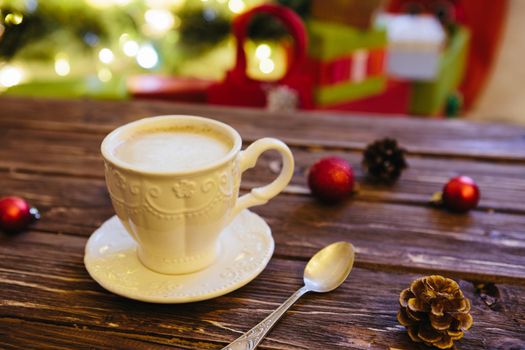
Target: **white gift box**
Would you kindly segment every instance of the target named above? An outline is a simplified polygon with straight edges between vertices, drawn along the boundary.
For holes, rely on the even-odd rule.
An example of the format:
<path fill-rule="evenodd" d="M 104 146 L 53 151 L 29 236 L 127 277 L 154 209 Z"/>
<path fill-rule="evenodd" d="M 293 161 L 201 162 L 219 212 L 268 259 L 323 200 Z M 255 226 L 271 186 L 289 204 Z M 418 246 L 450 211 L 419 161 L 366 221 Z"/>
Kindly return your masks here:
<path fill-rule="evenodd" d="M 381 14 L 377 20 L 377 24 L 386 28 L 388 37 L 388 48 L 387 71 L 388 75 L 411 80 L 421 80 L 426 81 L 435 79 L 439 69 L 439 63 L 446 41 L 446 34 L 441 24 L 434 16 L 426 15 L 407 15 Z"/>

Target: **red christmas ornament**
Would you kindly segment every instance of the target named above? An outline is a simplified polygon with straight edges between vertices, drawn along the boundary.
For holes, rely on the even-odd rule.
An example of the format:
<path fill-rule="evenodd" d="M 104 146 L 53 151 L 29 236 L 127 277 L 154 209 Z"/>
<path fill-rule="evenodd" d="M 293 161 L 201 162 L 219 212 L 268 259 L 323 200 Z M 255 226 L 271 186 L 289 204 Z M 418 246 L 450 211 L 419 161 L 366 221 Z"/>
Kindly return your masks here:
<path fill-rule="evenodd" d="M 328 157 L 320 160 L 313 165 L 310 169 L 308 177 L 308 184 L 313 195 L 322 200 L 328 202 L 337 202 L 345 198 L 353 191 L 354 185 L 354 176 L 353 171 L 349 163 L 344 159 L 337 157 Z"/>
<path fill-rule="evenodd" d="M 0 230 L 7 232 L 17 232 L 22 230 L 40 217 L 38 210 L 35 208 L 30 206 L 28 202 L 19 197 L 12 196 L 0 199 Z"/>
<path fill-rule="evenodd" d="M 480 193 L 478 186 L 470 177 L 464 176 L 460 176 L 450 179 L 443 189 L 442 198 L 444 205 L 449 209 L 458 212 L 466 212 L 476 207 L 479 201 Z"/>

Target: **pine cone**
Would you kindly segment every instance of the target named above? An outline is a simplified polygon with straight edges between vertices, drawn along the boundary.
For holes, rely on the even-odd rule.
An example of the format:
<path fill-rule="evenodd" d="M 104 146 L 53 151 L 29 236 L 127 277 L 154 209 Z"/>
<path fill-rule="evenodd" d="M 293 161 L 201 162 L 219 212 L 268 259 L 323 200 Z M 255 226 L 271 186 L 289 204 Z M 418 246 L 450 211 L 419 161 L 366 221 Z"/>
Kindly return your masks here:
<path fill-rule="evenodd" d="M 466 331 L 472 326 L 473 319 L 470 313 L 470 301 L 465 298 L 458 284 L 453 280 L 437 275 L 415 279 L 409 288 L 402 291 L 399 300 L 401 306 L 397 316 L 399 323 L 407 328 L 408 334 L 413 341 L 420 342 L 442 349 L 450 349 L 453 345 L 453 341 L 461 339 Z"/>
<path fill-rule="evenodd" d="M 364 152 L 364 156 L 362 164 L 366 173 L 371 179 L 390 184 L 396 181 L 400 177 L 402 170 L 408 166 L 404 156 L 405 150 L 399 147 L 395 139 L 386 138 L 381 140 L 377 140 L 373 143 L 367 146 Z"/>

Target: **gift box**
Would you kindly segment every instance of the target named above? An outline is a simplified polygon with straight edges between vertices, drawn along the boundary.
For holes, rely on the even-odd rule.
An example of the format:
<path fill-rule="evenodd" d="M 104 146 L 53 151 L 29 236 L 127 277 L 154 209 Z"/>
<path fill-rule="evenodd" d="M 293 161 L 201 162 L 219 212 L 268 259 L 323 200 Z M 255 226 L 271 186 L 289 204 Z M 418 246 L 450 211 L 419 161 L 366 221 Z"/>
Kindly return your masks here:
<path fill-rule="evenodd" d="M 418 80 L 433 80 L 437 77 L 440 59 L 446 44 L 446 34 L 444 29 L 440 22 L 433 16 L 427 15 L 398 15 L 384 14 L 377 18 L 378 25 L 386 27 L 388 35 L 388 63 L 387 67 L 388 75 L 403 79 Z"/>
<path fill-rule="evenodd" d="M 350 82 L 360 82 L 369 77 L 384 76 L 385 54 L 385 49 L 379 49 L 367 50 L 365 49 L 359 49 L 351 53 L 328 61 L 311 59 L 311 68 L 315 75 L 315 82 L 321 86 L 327 86 Z"/>
<path fill-rule="evenodd" d="M 464 27 L 458 27 L 456 31 L 450 36 L 448 43 L 441 56 L 439 61 L 437 74 L 435 80 L 431 81 L 413 81 L 412 86 L 410 111 L 412 114 L 431 115 L 435 115 L 441 112 L 446 101 L 448 95 L 457 90 L 464 77 L 466 66 L 470 36 L 470 32 Z"/>
<path fill-rule="evenodd" d="M 210 86 L 208 90 L 208 103 L 273 108 L 286 105 L 288 110 L 297 100 L 297 107 L 305 109 L 339 104 L 380 93 L 384 90 L 386 85 L 385 66 L 386 34 L 383 29 L 360 30 L 349 26 L 312 20 L 306 22 L 306 29 L 301 19 L 291 10 L 280 5 L 264 4 L 253 8 L 235 19 L 233 31 L 237 41 L 236 66 L 228 72 L 224 80 Z M 288 68 L 283 78 L 273 82 L 261 81 L 248 77 L 246 73 L 246 55 L 243 47 L 247 36 L 247 25 L 253 16 L 262 12 L 268 13 L 280 19 L 289 31 L 294 42 L 293 49 L 289 51 L 289 61 Z"/>
<path fill-rule="evenodd" d="M 315 20 L 308 20 L 306 23 L 310 42 L 308 52 L 309 56 L 317 59 L 328 60 L 343 56 L 359 49 L 386 49 L 387 43 L 387 34 L 385 28 L 373 28 L 369 30 L 360 30 L 356 28 L 335 23 L 324 22 Z"/>
<path fill-rule="evenodd" d="M 311 5 L 311 16 L 316 19 L 327 22 L 333 22 L 347 25 L 362 29 L 369 29 L 373 21 L 373 16 L 383 4 L 384 0 L 312 0 Z"/>
<path fill-rule="evenodd" d="M 337 110 L 357 112 L 397 115 L 398 116 L 409 114 L 411 91 L 411 82 L 404 80 L 399 80 L 389 79 L 385 89 L 382 93 L 348 102 L 324 106 L 319 108 L 323 110 Z"/>
<path fill-rule="evenodd" d="M 309 57 L 308 62 L 310 71 L 314 81 L 314 104 L 319 107 L 343 103 L 382 92 L 386 85 L 385 67 L 386 33 L 383 29 L 372 29 L 364 31 L 356 28 L 338 24 L 309 20 L 307 24 L 310 41 L 308 53 Z"/>

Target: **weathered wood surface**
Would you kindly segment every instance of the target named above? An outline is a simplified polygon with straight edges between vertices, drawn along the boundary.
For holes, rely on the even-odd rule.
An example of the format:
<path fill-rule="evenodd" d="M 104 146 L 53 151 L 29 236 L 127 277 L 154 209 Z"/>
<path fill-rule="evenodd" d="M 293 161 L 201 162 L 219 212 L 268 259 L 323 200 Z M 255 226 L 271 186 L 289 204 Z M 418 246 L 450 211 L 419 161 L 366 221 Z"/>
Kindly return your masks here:
<path fill-rule="evenodd" d="M 63 346 L 85 342 L 95 347 L 114 342 L 125 348 L 147 348 L 153 344 L 172 344 L 176 347 L 196 349 L 215 349 L 264 317 L 296 289 L 300 287 L 303 262 L 274 257 L 266 270 L 255 280 L 244 288 L 214 300 L 184 305 L 155 305 L 130 301 L 106 292 L 90 279 L 82 264 L 82 249 L 85 243 L 83 238 L 30 231 L 7 243 L 2 241 L 0 252 L 4 258 L 0 263 L 0 281 L 3 286 L 0 297 L 3 301 L 1 327 L 13 327 L 18 323 L 23 323 L 23 329 L 12 329 L 0 343 L 29 344 L 35 339 L 29 336 L 27 327 L 38 327 L 48 323 L 51 334 L 39 331 L 37 336 Z M 273 331 L 263 348 L 283 349 L 335 349 L 348 347 L 360 349 L 411 348 L 411 344 L 395 319 L 398 292 L 417 275 L 392 272 L 385 272 L 356 268 L 348 281 L 339 289 L 329 294 L 305 296 Z M 503 337 L 518 340 L 523 336 L 514 331 L 520 320 L 514 318 L 524 312 L 525 286 L 498 285 L 502 300 L 490 309 L 474 292 L 472 284 L 462 281 L 462 287 L 473 302 L 473 315 L 476 325 L 462 343 L 462 348 L 480 349 L 483 344 L 495 346 Z M 70 334 L 74 331 L 85 336 L 70 339 Z M 129 339 L 127 344 L 118 339 Z M 106 331 L 111 338 L 104 339 Z"/>
<path fill-rule="evenodd" d="M 321 206 L 307 196 L 281 195 L 273 200 L 272 204 L 252 209 L 266 218 L 273 228 L 273 234 L 276 241 L 276 254 L 304 258 L 314 253 L 318 247 L 331 241 L 350 239 L 359 249 L 358 265 L 367 267 L 379 265 L 387 269 L 424 272 L 433 269 L 448 273 L 455 273 L 464 278 L 522 283 L 525 276 L 523 257 L 525 253 L 525 232 L 519 230 L 525 226 L 525 216 L 513 214 L 479 211 L 466 215 L 451 215 L 440 210 L 430 208 L 355 199 L 340 207 Z M 7 195 L 10 190 L 38 204 L 46 220 L 42 220 L 34 226 L 41 231 L 68 233 L 87 237 L 105 220 L 113 214 L 103 179 L 98 179 L 31 174 L 0 173 L 0 182 L 5 185 L 0 190 L 0 195 Z"/>
<path fill-rule="evenodd" d="M 6 125 L 19 126 L 36 129 L 59 129 L 68 131 L 74 129 L 83 132 L 106 133 L 122 123 L 153 115 L 176 114 L 189 114 L 211 117 L 228 123 L 240 131 L 245 139 L 252 139 L 268 136 L 279 137 L 291 145 L 313 145 L 331 148 L 362 149 L 373 139 L 385 136 L 395 137 L 414 154 L 443 156 L 470 157 L 485 159 L 525 161 L 525 127 L 494 124 L 471 123 L 458 120 L 445 123 L 438 120 L 420 120 L 401 118 L 375 118 L 368 116 L 354 116 L 350 118 L 343 114 L 331 113 L 293 113 L 271 114 L 266 112 L 240 108 L 236 109 L 214 106 L 199 106 L 187 104 L 175 104 L 145 101 L 133 102 L 98 102 L 94 105 L 90 100 L 78 101 L 72 104 L 54 100 L 28 99 L 22 103 L 16 98 L 2 98 L 1 112 Z"/>
<path fill-rule="evenodd" d="M 395 202 L 422 204 L 426 202 L 434 192 L 439 191 L 448 178 L 458 174 L 467 173 L 474 177 L 484 190 L 480 208 L 525 213 L 525 176 L 525 164 L 501 163 L 467 159 L 448 159 L 426 158 L 419 156 L 408 156 L 410 166 L 398 183 L 392 187 L 376 186 L 362 182 L 360 198 L 364 198 Z M 105 134 L 86 134 L 76 131 L 70 131 L 13 129 L 6 127 L 0 130 L 3 146 L 0 150 L 1 163 L 0 169 L 21 172 L 103 178 L 103 163 L 99 153 L 99 146 Z M 361 151 L 341 150 L 329 150 L 317 148 L 292 147 L 297 166 L 289 191 L 297 193 L 307 193 L 305 177 L 309 165 L 324 156 L 335 155 L 345 158 L 354 166 L 358 179 L 362 181 L 361 166 Z M 269 153 L 262 158 L 256 172 L 246 173 L 244 187 L 255 182 L 265 182 L 275 176 L 275 162 L 280 158 L 275 154 Z M 25 157 L 20 157 L 19 152 L 25 152 Z M 500 200 L 507 197 L 505 202 Z"/>
<path fill-rule="evenodd" d="M 326 244 L 339 240 L 350 240 L 358 250 L 356 266 L 349 281 L 336 291 L 325 295 L 310 295 L 299 301 L 262 344 L 262 349 L 417 349 L 395 320 L 398 292 L 418 276 L 438 272 L 457 279 L 473 304 L 474 327 L 458 345 L 458 349 L 525 349 L 525 127 L 398 118 L 360 117 L 333 114 L 305 113 L 282 115 L 249 110 L 148 102 L 119 102 L 63 101 L 4 98 L 0 100 L 0 196 L 12 194 L 24 196 L 41 209 L 44 218 L 29 231 L 15 236 L 0 235 L 0 349 L 219 349 L 258 322 L 300 286 L 303 267 L 309 256 Z M 276 136 L 291 144 L 298 167 L 291 184 L 284 193 L 265 206 L 253 209 L 269 221 L 276 243 L 276 252 L 267 269 L 255 280 L 239 290 L 217 299 L 186 305 L 153 305 L 131 301 L 108 293 L 91 280 L 82 263 L 84 242 L 94 229 L 113 214 L 105 186 L 99 149 L 100 141 L 107 132 L 125 122 L 156 114 L 191 114 L 209 116 L 226 122 L 238 129 L 246 143 L 263 136 Z M 309 198 L 304 176 L 310 164 L 325 155 L 341 155 L 353 164 L 361 184 L 359 194 L 334 208 L 322 205 Z M 361 151 L 370 141 L 383 136 L 395 137 L 408 149 L 410 167 L 396 185 L 391 188 L 366 184 L 360 171 Z M 466 215 L 455 215 L 428 206 L 427 200 L 449 177 L 463 172 L 475 178 L 482 190 L 482 200 L 479 208 Z M 268 154 L 243 178 L 243 190 L 268 181 L 280 167 L 276 155 Z M 495 282 L 500 298 L 494 305 L 484 299 L 473 287 L 473 280 Z"/>

